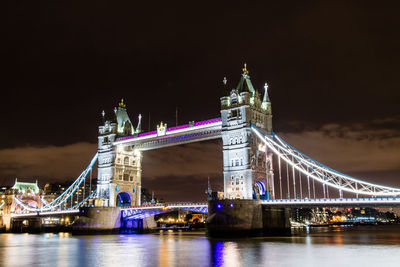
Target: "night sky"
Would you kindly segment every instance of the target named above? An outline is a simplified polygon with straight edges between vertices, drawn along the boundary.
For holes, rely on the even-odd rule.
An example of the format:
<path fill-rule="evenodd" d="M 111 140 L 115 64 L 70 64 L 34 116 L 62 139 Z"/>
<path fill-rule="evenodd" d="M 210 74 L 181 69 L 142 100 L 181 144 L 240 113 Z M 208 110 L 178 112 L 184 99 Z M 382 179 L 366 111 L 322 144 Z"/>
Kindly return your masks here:
<path fill-rule="evenodd" d="M 109 116 L 122 97 L 125 101 L 132 121 L 136 124 L 139 112 L 143 115 L 143 127 L 146 131 L 150 125 L 153 130 L 160 120 L 174 126 L 177 107 L 179 123 L 218 117 L 220 113 L 219 97 L 225 94 L 222 79 L 227 76 L 229 89 L 237 87 L 243 63 L 247 64 L 254 87 L 263 93 L 263 83 L 268 82 L 272 102 L 274 130 L 292 145 L 313 158 L 345 173 L 373 182 L 400 187 L 400 28 L 399 3 L 395 1 L 246 1 L 239 2 L 205 1 L 99 1 L 6 1 L 2 8 L 1 38 L 0 107 L 1 116 L 0 147 L 0 184 L 11 184 L 16 177 L 30 182 L 38 179 L 41 185 L 47 182 L 62 181 L 77 177 L 96 152 L 97 132 L 103 108 Z M 167 200 L 204 200 L 208 175 L 215 190 L 222 187 L 222 150 L 220 140 L 144 152 L 142 184 Z"/>

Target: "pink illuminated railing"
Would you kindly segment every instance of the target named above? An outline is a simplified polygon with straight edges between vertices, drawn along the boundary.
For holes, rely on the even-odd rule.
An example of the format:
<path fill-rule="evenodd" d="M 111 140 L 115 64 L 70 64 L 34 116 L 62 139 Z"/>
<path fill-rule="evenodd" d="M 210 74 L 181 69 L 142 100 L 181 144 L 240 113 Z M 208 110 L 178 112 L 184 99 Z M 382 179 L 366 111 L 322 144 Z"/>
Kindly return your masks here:
<path fill-rule="evenodd" d="M 148 136 L 149 135 L 157 134 L 157 131 L 152 131 L 148 132 L 140 133 L 139 132 L 138 137 Z M 131 135 L 130 137 L 132 137 Z"/>

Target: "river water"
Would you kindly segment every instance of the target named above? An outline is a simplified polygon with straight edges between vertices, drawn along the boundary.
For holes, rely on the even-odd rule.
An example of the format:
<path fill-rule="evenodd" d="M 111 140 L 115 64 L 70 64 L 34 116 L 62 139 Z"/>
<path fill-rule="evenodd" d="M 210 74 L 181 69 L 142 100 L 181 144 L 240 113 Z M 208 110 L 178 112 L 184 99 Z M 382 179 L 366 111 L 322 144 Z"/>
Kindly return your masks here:
<path fill-rule="evenodd" d="M 161 234 L 129 235 L 74 236 L 68 233 L 50 234 L 0 234 L 0 266 L 244 266 L 248 267 L 255 266 L 371 266 L 379 267 L 388 266 L 400 266 L 400 226 L 363 226 L 361 227 L 345 227 L 313 229 L 309 232 L 300 231 L 290 237 L 272 238 L 259 238 L 228 240 L 206 238 L 202 233 L 165 232 Z"/>

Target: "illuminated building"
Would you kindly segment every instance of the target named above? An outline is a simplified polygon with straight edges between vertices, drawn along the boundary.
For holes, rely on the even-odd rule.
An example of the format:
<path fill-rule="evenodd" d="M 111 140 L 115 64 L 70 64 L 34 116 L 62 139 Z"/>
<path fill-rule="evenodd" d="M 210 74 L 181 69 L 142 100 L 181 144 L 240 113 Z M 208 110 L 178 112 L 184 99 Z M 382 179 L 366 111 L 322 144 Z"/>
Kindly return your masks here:
<path fill-rule="evenodd" d="M 19 205 L 15 200 L 14 196 L 16 196 L 30 207 L 35 208 L 39 208 L 43 206 L 41 198 L 43 193 L 39 187 L 36 180 L 36 183 L 19 182 L 17 178 L 14 184 L 12 187 L 2 189 L 4 190 L 0 195 L 0 203 L 1 225 L 2 225 L 9 229 L 11 220 L 11 213 L 22 213 L 27 211 Z"/>
<path fill-rule="evenodd" d="M 133 126 L 127 113 L 126 106 L 122 99 L 118 107 L 114 111 L 114 120 L 104 120 L 105 114 L 103 110 L 103 125 L 99 126 L 98 147 L 98 169 L 97 192 L 98 201 L 97 205 L 104 206 L 111 206 L 140 205 L 141 191 L 141 164 L 142 156 L 140 151 L 134 149 L 130 146 L 113 146 L 116 137 L 135 135 L 140 132 L 140 125 L 141 117 L 139 114 L 139 121 L 136 130 Z"/>
<path fill-rule="evenodd" d="M 223 153 L 224 177 L 224 186 L 225 198 L 234 199 L 274 198 L 273 183 L 272 154 L 258 140 L 252 133 L 250 126 L 251 124 L 255 126 L 266 134 L 271 135 L 272 131 L 272 119 L 271 104 L 269 99 L 266 84 L 263 100 L 261 100 L 259 93 L 254 89 L 250 79 L 249 73 L 245 65 L 240 81 L 236 89 L 232 89 L 229 96 L 221 97 L 221 108 Z M 223 83 L 226 84 L 226 78 Z"/>

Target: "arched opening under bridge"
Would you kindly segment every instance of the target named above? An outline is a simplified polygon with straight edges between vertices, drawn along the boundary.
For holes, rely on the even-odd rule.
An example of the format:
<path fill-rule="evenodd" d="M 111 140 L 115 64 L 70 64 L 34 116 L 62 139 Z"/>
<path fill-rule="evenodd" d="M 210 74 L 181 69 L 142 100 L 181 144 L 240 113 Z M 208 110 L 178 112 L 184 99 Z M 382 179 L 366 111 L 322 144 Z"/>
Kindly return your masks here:
<path fill-rule="evenodd" d="M 116 205 L 120 207 L 123 206 L 130 206 L 131 204 L 131 197 L 129 193 L 125 192 L 122 192 L 117 195 L 117 201 Z"/>

